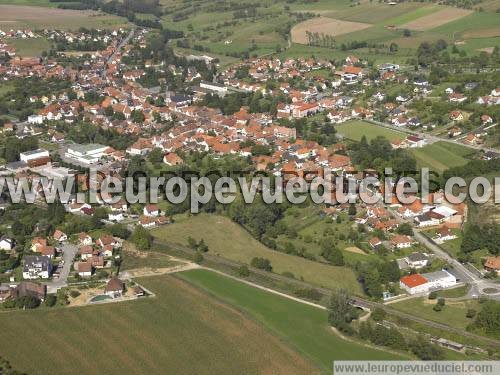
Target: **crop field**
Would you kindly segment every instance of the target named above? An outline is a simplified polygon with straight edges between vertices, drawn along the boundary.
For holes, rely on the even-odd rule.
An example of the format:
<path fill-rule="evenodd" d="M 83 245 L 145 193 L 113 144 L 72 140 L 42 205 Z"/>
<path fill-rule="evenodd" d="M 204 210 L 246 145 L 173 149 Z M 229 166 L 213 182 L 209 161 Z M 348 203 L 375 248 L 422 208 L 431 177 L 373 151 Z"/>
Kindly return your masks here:
<path fill-rule="evenodd" d="M 452 167 L 460 166 L 466 164 L 468 160 L 475 152 L 470 149 L 460 145 L 456 145 L 441 141 L 425 146 L 422 148 L 412 149 L 411 152 L 416 159 L 418 168 L 427 167 L 434 171 L 441 172 Z"/>
<path fill-rule="evenodd" d="M 6 5 L 0 5 L 0 28 L 11 28 L 18 27 L 31 28 L 35 29 L 48 27 L 64 29 L 72 29 L 80 27 L 102 27 L 117 28 L 126 24 L 126 20 L 122 18 L 91 11 L 86 11 L 66 10 L 48 7 L 30 6 Z"/>
<path fill-rule="evenodd" d="M 293 42 L 306 44 L 308 41 L 306 32 L 316 33 L 314 32 L 323 33 L 326 35 L 336 36 L 351 33 L 351 32 L 363 30 L 370 27 L 372 25 L 365 23 L 355 22 L 333 19 L 325 17 L 320 17 L 316 18 L 313 18 L 295 25 L 291 31 L 291 37 Z"/>
<path fill-rule="evenodd" d="M 147 288 L 153 291 L 157 296 L 141 300 L 84 307 L 44 309 L 32 311 L 15 311 L 0 314 L 0 325 L 2 329 L 0 352 L 19 371 L 31 374 L 72 374 L 76 373 L 127 374 L 226 374 L 245 373 L 294 374 L 319 373 L 318 368 L 265 328 L 235 309 L 217 300 L 173 276 L 166 275 L 138 280 Z M 341 345 L 349 345 L 332 336 L 331 343 L 336 343 L 337 349 L 332 346 L 327 350 L 344 352 Z M 373 352 L 372 357 L 383 356 L 383 352 Z M 326 314 L 323 314 L 324 321 L 326 330 Z"/>
<path fill-rule="evenodd" d="M 51 2 L 48 0 L 0 0 L 0 4 L 19 5 L 35 6 L 48 7 L 57 7 L 57 3 Z"/>
<path fill-rule="evenodd" d="M 393 6 L 384 3 L 372 2 L 367 2 L 345 9 L 329 13 L 325 13 L 322 15 L 329 17 L 358 22 L 362 22 L 374 24 L 383 22 L 389 24 L 395 24 L 392 22 L 388 22 L 390 19 L 407 14 L 410 14 L 414 11 L 423 8 L 424 4 L 417 2 L 403 2 Z"/>
<path fill-rule="evenodd" d="M 338 132 L 348 139 L 355 141 L 360 141 L 363 136 L 366 136 L 367 140 L 369 141 L 379 136 L 384 137 L 391 141 L 393 140 L 406 138 L 406 133 L 400 132 L 386 128 L 366 122 L 357 120 L 353 120 L 335 126 Z"/>
<path fill-rule="evenodd" d="M 269 259 L 273 268 L 273 272 L 280 274 L 284 272 L 291 272 L 298 278 L 302 278 L 307 282 L 329 288 L 345 288 L 354 293 L 361 295 L 362 291 L 354 273 L 350 268 L 331 266 L 326 264 L 308 260 L 300 257 L 283 253 L 269 249 L 255 239 L 241 227 L 225 217 L 213 215 L 200 214 L 193 217 L 182 219 L 178 219 L 176 223 L 153 230 L 152 234 L 161 240 L 187 246 L 187 238 L 191 237 L 199 241 L 203 239 L 208 246 L 210 254 L 219 256 L 235 261 L 249 264 L 254 257 L 263 257 Z"/>
<path fill-rule="evenodd" d="M 385 25 L 389 25 L 400 26 L 405 24 L 416 20 L 422 17 L 430 15 L 444 8 L 437 5 L 429 5 L 427 6 L 421 7 L 399 14 L 399 15 L 389 19 L 387 19 L 382 23 Z"/>
<path fill-rule="evenodd" d="M 433 33 L 437 33 L 451 39 L 462 37 L 463 33 L 470 31 L 479 32 L 482 30 L 488 30 L 492 28 L 497 28 L 500 23 L 500 13 L 486 12 L 474 12 L 461 19 L 450 22 L 436 28 L 432 30 Z"/>
<path fill-rule="evenodd" d="M 472 11 L 458 8 L 446 8 L 428 15 L 421 17 L 402 25 L 402 27 L 412 30 L 423 31 L 433 29 L 440 26 L 448 23 L 454 21 L 458 20 L 472 13 Z"/>
<path fill-rule="evenodd" d="M 181 278 L 187 280 L 241 310 L 260 322 L 267 328 L 291 344 L 302 354 L 321 366 L 325 373 L 331 373 L 331 365 L 333 360 L 340 359 L 346 360 L 359 358 L 376 360 L 389 359 L 405 359 L 400 357 L 355 343 L 342 340 L 328 329 L 326 311 L 271 294 L 206 270 L 193 270 L 179 274 Z"/>

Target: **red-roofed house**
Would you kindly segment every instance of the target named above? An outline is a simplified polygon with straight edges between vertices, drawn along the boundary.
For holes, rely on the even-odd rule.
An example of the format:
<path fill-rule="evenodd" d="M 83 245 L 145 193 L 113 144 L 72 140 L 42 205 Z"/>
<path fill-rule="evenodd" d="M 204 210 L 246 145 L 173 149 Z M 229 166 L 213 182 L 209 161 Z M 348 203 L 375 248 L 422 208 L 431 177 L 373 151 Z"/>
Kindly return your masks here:
<path fill-rule="evenodd" d="M 400 279 L 400 287 L 405 290 L 410 294 L 422 293 L 428 291 L 428 285 L 427 287 L 428 280 L 420 274 L 409 275 L 405 276 Z"/>

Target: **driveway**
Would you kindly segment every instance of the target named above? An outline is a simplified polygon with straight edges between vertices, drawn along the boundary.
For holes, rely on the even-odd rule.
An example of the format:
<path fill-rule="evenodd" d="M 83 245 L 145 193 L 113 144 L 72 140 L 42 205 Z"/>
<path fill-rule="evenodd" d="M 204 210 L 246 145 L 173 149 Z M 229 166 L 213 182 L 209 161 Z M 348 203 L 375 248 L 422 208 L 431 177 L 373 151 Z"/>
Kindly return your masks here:
<path fill-rule="evenodd" d="M 72 244 L 64 243 L 61 248 L 63 252 L 63 256 L 64 264 L 60 272 L 60 277 L 44 284 L 48 285 L 47 286 L 47 293 L 56 293 L 58 289 L 67 286 L 67 279 L 69 275 L 74 259 L 78 251 L 78 247 Z"/>

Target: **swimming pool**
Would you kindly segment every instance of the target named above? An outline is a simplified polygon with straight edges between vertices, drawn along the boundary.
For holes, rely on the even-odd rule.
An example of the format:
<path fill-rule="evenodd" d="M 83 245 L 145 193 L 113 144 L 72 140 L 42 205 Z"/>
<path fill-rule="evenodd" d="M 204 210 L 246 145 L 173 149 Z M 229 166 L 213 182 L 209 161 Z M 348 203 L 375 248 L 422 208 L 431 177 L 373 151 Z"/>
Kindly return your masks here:
<path fill-rule="evenodd" d="M 105 300 L 110 299 L 111 299 L 111 297 L 107 295 L 98 295 L 94 297 L 89 301 L 92 302 L 96 302 Z"/>

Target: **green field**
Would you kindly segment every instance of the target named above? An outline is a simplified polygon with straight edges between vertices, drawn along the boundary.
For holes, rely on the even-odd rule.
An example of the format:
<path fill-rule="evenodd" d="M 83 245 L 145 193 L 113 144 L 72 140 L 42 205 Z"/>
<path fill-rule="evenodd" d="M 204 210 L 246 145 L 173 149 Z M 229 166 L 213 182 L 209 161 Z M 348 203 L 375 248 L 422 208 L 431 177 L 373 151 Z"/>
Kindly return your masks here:
<path fill-rule="evenodd" d="M 398 23 L 391 20 L 406 14 L 412 14 L 420 9 L 424 9 L 425 3 L 411 2 L 405 2 L 401 3 L 396 6 L 391 6 L 385 3 L 371 2 L 367 2 L 360 5 L 352 7 L 336 12 L 326 13 L 325 16 L 347 20 L 349 21 L 362 22 L 374 24 L 379 23 L 397 25 Z M 420 17 L 419 13 L 415 13 L 412 19 Z M 428 14 L 427 12 L 422 15 Z"/>
<path fill-rule="evenodd" d="M 397 359 L 395 355 L 365 347 L 355 343 L 347 342 L 332 334 L 327 325 L 327 312 L 316 308 L 274 295 L 205 270 L 194 270 L 180 274 L 182 278 L 206 290 L 221 299 L 240 309 L 262 323 L 265 327 L 282 337 L 306 356 L 322 366 L 326 372 L 331 372 L 332 361 L 338 359 L 357 359 L 362 358 L 368 360 Z"/>
<path fill-rule="evenodd" d="M 270 259 L 274 272 L 281 274 L 285 272 L 292 272 L 296 277 L 319 286 L 330 288 L 345 288 L 356 294 L 362 294 L 361 288 L 356 279 L 355 273 L 350 269 L 345 267 L 337 267 L 305 259 L 300 257 L 271 250 L 256 240 L 241 227 L 225 217 L 214 215 L 201 214 L 188 218 L 179 219 L 176 223 L 159 228 L 152 231 L 153 235 L 162 240 L 187 246 L 187 238 L 190 236 L 198 241 L 203 239 L 208 246 L 210 254 L 217 255 L 235 261 L 249 264 L 254 257 L 262 257 Z"/>
<path fill-rule="evenodd" d="M 31 6 L 56 7 L 58 3 L 51 2 L 48 0 L 0 0 L 0 4 L 16 5 Z"/>
<path fill-rule="evenodd" d="M 448 325 L 456 328 L 465 329 L 468 324 L 472 322 L 472 319 L 466 318 L 465 314 L 469 308 L 479 311 L 480 307 L 477 301 L 468 301 L 458 302 L 446 301 L 442 311 L 438 312 L 433 310 L 433 306 L 427 298 L 414 298 L 389 305 L 392 306 L 391 307 L 404 312 L 430 320 Z"/>
<path fill-rule="evenodd" d="M 157 269 L 158 268 L 164 268 L 171 267 L 181 264 L 173 260 L 168 256 L 164 254 L 151 251 L 144 253 L 122 250 L 122 262 L 120 266 L 121 271 L 140 268 L 149 267 Z"/>
<path fill-rule="evenodd" d="M 363 136 L 367 136 L 366 137 L 368 141 L 377 137 L 380 136 L 384 137 L 391 141 L 393 140 L 406 138 L 406 134 L 402 132 L 397 132 L 397 131 L 386 128 L 366 122 L 357 120 L 353 120 L 335 126 L 338 132 L 347 138 L 354 141 L 360 141 Z"/>
<path fill-rule="evenodd" d="M 452 144 L 442 141 L 441 141 L 422 147 L 423 148 L 412 149 L 411 152 L 417 160 L 417 168 L 427 167 L 440 173 L 449 168 L 463 165 L 467 163 L 469 158 L 476 152 L 464 146 Z"/>
<path fill-rule="evenodd" d="M 12 46 L 16 48 L 16 55 L 23 57 L 37 57 L 41 56 L 42 52 L 50 50 L 50 44 L 46 38 L 37 38 L 35 39 L 16 39 L 11 41 Z"/>
<path fill-rule="evenodd" d="M 305 359 L 282 340 L 242 313 L 172 276 L 160 276 L 138 280 L 147 288 L 155 292 L 156 296 L 140 300 L 95 306 L 17 311 L 0 313 L 0 325 L 2 329 L 0 352 L 17 370 L 31 374 L 72 374 L 76 373 L 125 374 L 304 374 L 320 372 L 314 364 Z M 316 319 L 323 319 L 323 333 L 332 336 L 326 345 L 317 349 L 330 352 L 332 358 L 338 355 L 353 358 L 361 352 L 368 358 L 384 358 L 384 352 L 369 351 L 342 341 L 327 331 L 325 312 L 315 317 L 316 309 L 305 309 L 306 316 L 310 314 Z M 272 295 L 271 301 L 282 312 L 281 319 L 286 325 L 289 316 L 302 311 L 299 303 L 290 303 Z M 241 285 L 241 290 L 249 295 L 249 300 L 266 299 L 266 294 L 254 289 L 255 297 Z M 231 291 L 239 290 L 228 281 Z"/>

